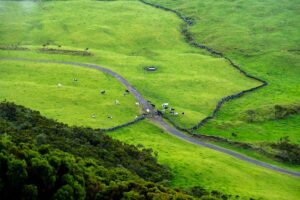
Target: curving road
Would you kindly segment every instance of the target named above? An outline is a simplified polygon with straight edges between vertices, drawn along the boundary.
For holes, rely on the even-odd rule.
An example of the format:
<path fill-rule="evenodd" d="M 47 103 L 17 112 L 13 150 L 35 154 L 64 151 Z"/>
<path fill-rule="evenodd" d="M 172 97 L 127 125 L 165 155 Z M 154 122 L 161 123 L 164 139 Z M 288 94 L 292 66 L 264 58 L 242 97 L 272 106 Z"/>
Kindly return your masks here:
<path fill-rule="evenodd" d="M 256 160 L 251 158 L 227 149 L 214 145 L 186 135 L 180 131 L 166 123 L 161 117 L 157 115 L 157 112 L 146 99 L 143 98 L 142 95 L 121 76 L 111 70 L 97 65 L 74 62 L 60 61 L 42 60 L 38 60 L 22 58 L 0 58 L 0 60 L 22 61 L 26 61 L 38 63 L 43 63 L 62 64 L 69 65 L 77 67 L 83 67 L 95 69 L 109 74 L 114 77 L 120 82 L 133 94 L 136 99 L 143 107 L 144 111 L 149 111 L 150 115 L 148 115 L 150 120 L 162 128 L 170 134 L 188 142 L 192 143 L 196 145 L 206 147 L 212 149 L 216 151 L 221 152 L 236 158 L 243 161 L 265 168 L 275 171 L 298 177 L 300 177 L 300 172 L 284 169 L 264 162 Z"/>

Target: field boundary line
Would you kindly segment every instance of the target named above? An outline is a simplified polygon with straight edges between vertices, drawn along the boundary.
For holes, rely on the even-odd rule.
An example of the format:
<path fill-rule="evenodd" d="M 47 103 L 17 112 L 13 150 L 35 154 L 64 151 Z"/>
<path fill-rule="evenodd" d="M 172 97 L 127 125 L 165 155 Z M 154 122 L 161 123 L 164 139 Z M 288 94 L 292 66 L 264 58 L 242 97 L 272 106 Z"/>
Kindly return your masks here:
<path fill-rule="evenodd" d="M 125 85 L 127 89 L 131 92 L 136 99 L 138 101 L 142 104 L 144 109 L 144 113 L 139 116 L 138 116 L 133 120 L 113 127 L 105 128 L 101 128 L 95 129 L 105 132 L 112 131 L 125 127 L 129 126 L 139 121 L 143 120 L 147 117 L 146 110 L 152 108 L 148 101 L 144 100 L 142 96 L 137 92 L 135 88 L 130 85 L 124 78 L 113 71 L 111 70 L 97 65 L 80 63 L 74 62 L 64 61 L 38 60 L 23 58 L 0 58 L 0 60 L 21 61 L 26 61 L 38 63 L 60 64 L 62 64 L 74 66 L 85 67 L 95 69 L 102 72 L 106 73 L 114 77 L 115 78 L 124 85 Z"/>
<path fill-rule="evenodd" d="M 235 63 L 228 57 L 217 51 L 205 45 L 197 43 L 192 35 L 189 31 L 189 27 L 194 25 L 195 22 L 192 18 L 184 16 L 184 15 L 177 11 L 160 5 L 148 2 L 144 0 L 138 0 L 142 3 L 149 6 L 169 12 L 173 13 L 182 20 L 185 22 L 182 27 L 181 32 L 185 39 L 187 43 L 196 48 L 203 49 L 207 51 L 212 55 L 217 56 L 226 60 L 233 67 L 246 77 L 261 83 L 260 85 L 246 90 L 242 90 L 242 91 L 222 98 L 218 102 L 213 111 L 210 115 L 201 120 L 195 125 L 189 128 L 185 128 L 181 127 L 168 117 L 164 116 L 168 121 L 178 129 L 189 133 L 202 127 L 210 120 L 214 119 L 221 108 L 225 103 L 238 98 L 246 94 L 257 90 L 268 85 L 268 82 L 264 80 L 254 76 L 248 73 Z"/>
<path fill-rule="evenodd" d="M 144 110 L 149 112 L 146 113 L 148 114 L 144 114 L 135 120 L 122 125 L 117 126 L 117 128 L 111 130 L 105 129 L 101 130 L 107 131 L 111 131 L 131 125 L 140 121 L 146 118 L 148 118 L 154 123 L 166 131 L 170 134 L 187 142 L 193 143 L 193 144 L 211 149 L 231 156 L 238 159 L 258 166 L 278 172 L 290 175 L 297 177 L 300 177 L 300 172 L 295 171 L 286 169 L 257 160 L 228 149 L 222 147 L 202 141 L 198 138 L 192 135 L 187 135 L 182 132 L 183 130 L 177 129 L 177 127 L 170 126 L 169 124 L 164 121 L 162 117 L 156 109 L 146 100 L 142 97 L 140 93 L 136 90 L 121 76 L 111 70 L 97 65 L 91 64 L 73 62 L 63 61 L 39 60 L 30 59 L 24 58 L 0 58 L 0 60 L 21 61 L 25 61 L 39 63 L 44 63 L 61 64 L 90 68 L 107 73 L 111 75 L 121 82 L 121 83 L 127 87 L 127 88 L 141 104 Z"/>

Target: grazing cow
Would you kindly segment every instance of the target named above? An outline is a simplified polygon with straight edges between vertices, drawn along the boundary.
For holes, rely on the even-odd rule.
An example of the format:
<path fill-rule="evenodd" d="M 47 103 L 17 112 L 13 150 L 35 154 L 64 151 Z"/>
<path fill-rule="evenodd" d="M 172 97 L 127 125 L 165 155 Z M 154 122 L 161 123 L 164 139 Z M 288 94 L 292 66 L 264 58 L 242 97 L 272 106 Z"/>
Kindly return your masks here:
<path fill-rule="evenodd" d="M 92 114 L 91 117 L 94 118 L 97 116 L 94 114 Z"/>
<path fill-rule="evenodd" d="M 173 115 L 176 116 L 178 115 L 178 112 L 174 112 Z"/>
<path fill-rule="evenodd" d="M 59 82 L 57 86 L 59 87 L 62 87 L 62 84 L 60 83 Z"/>
<path fill-rule="evenodd" d="M 162 116 L 163 114 L 164 113 L 158 110 L 157 113 L 159 116 Z"/>
<path fill-rule="evenodd" d="M 108 119 L 112 119 L 112 116 L 110 115 L 109 114 Z"/>
<path fill-rule="evenodd" d="M 123 95 L 125 96 L 131 92 L 127 89 L 126 89 Z"/>
<path fill-rule="evenodd" d="M 155 108 L 155 105 L 153 104 L 150 105 L 154 108 Z"/>
<path fill-rule="evenodd" d="M 174 108 L 170 108 L 170 113 L 173 114 L 174 114 L 175 110 Z"/>
<path fill-rule="evenodd" d="M 169 105 L 169 103 L 163 103 L 162 106 L 163 109 L 167 109 Z"/>
<path fill-rule="evenodd" d="M 185 112 L 182 112 L 182 115 L 185 115 Z"/>
<path fill-rule="evenodd" d="M 107 92 L 105 90 L 101 90 L 100 93 L 101 94 L 103 95 Z"/>
<path fill-rule="evenodd" d="M 138 106 L 141 104 L 138 102 L 134 103 Z"/>
<path fill-rule="evenodd" d="M 115 105 L 119 105 L 120 104 L 119 100 L 115 100 Z"/>

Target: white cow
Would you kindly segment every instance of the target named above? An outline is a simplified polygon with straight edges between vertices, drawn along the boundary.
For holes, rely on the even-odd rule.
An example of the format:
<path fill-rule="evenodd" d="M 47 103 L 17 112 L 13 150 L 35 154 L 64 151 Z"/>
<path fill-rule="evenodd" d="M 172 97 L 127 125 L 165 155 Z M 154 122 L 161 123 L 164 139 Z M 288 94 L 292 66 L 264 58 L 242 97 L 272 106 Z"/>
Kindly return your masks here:
<path fill-rule="evenodd" d="M 162 108 L 166 109 L 167 107 L 168 109 L 169 103 L 163 103 L 162 106 Z"/>

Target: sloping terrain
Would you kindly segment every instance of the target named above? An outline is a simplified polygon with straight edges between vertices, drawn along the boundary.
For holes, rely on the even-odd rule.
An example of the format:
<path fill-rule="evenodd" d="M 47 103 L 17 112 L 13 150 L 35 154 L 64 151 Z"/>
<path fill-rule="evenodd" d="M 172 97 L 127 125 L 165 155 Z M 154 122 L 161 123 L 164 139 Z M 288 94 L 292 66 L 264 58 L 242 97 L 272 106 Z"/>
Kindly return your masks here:
<path fill-rule="evenodd" d="M 1 4 L 1 18 L 0 27 L 3 32 L 0 36 L 2 47 L 17 45 L 27 47 L 33 51 L 1 51 L 2 57 L 14 57 L 47 58 L 63 60 L 73 60 L 96 63 L 113 70 L 124 77 L 146 98 L 160 108 L 162 103 L 168 102 L 171 107 L 175 108 L 178 113 L 185 112 L 184 116 L 180 115 L 175 118 L 177 122 L 186 127 L 190 127 L 208 115 L 214 108 L 220 98 L 258 85 L 258 82 L 245 78 L 229 65 L 224 59 L 212 57 L 205 52 L 194 48 L 188 45 L 178 29 L 182 22 L 175 16 L 169 13 L 164 13 L 157 9 L 146 6 L 139 2 L 126 1 L 100 2 L 55 1 L 41 4 L 30 2 L 6 2 Z M 34 54 L 40 48 L 45 49 L 67 49 L 84 50 L 88 47 L 93 56 L 71 56 L 63 53 L 48 55 L 44 53 Z M 148 72 L 143 69 L 147 66 L 155 66 L 159 69 L 154 72 Z M 76 9 L 79 13 L 71 12 Z"/>
<path fill-rule="evenodd" d="M 122 124 L 132 120 L 141 112 L 139 106 L 135 105 L 135 98 L 130 94 L 126 94 L 125 87 L 117 82 L 114 78 L 105 73 L 99 72 L 95 70 L 59 64 L 54 64 L 12 61 L 6 61 L 2 60 L 0 63 L 0 71 L 1 75 L 0 84 L 1 89 L 0 94 L 0 98 L 15 102 L 19 104 L 27 106 L 40 111 L 44 115 L 72 125 L 77 125 L 101 128 L 108 128 Z M 119 100 L 119 104 L 114 103 Z M 105 93 L 101 94 L 104 89 Z"/>
<path fill-rule="evenodd" d="M 269 170 L 245 162 L 227 155 L 204 147 L 200 147 L 170 135 L 153 124 L 147 121 L 143 121 L 131 126 L 108 134 L 114 138 L 132 144 L 141 144 L 145 147 L 151 147 L 154 151 L 158 153 L 158 161 L 163 164 L 169 166 L 174 177 L 171 181 L 171 185 L 183 187 L 187 187 L 199 185 L 209 190 L 216 189 L 226 194 L 236 194 L 242 197 L 251 197 L 257 199 L 261 198 L 266 199 L 288 199 L 298 199 L 299 195 L 299 189 L 300 185 L 298 177 L 294 177 Z"/>
<path fill-rule="evenodd" d="M 195 23 L 189 29 L 196 41 L 201 44 L 206 45 L 220 52 L 229 57 L 241 65 L 244 70 L 253 75 L 266 81 L 270 84 L 262 90 L 255 91 L 246 97 L 234 100 L 224 105 L 216 119 L 207 124 L 207 126 L 198 131 L 201 133 L 220 136 L 233 140 L 255 142 L 270 141 L 277 141 L 282 137 L 289 136 L 290 140 L 295 143 L 300 143 L 299 134 L 300 130 L 297 122 L 299 121 L 300 73 L 299 39 L 300 29 L 299 24 L 300 16 L 297 10 L 300 6 L 299 1 L 292 0 L 280 1 L 198 1 L 194 0 L 188 1 L 180 0 L 176 1 L 162 0 L 146 0 L 149 2 L 173 9 L 185 16 L 194 19 Z M 238 134 L 233 138 L 232 133 Z M 281 106 L 282 110 L 278 110 Z"/>
<path fill-rule="evenodd" d="M 73 125 L 107 128 L 130 121 L 142 112 L 130 93 L 124 96 L 125 89 L 113 77 L 91 69 L 76 68 L 66 65 L 5 60 L 5 58 L 26 58 L 34 60 L 46 60 L 92 64 L 109 69 L 123 77 L 159 110 L 162 103 L 169 103 L 169 108 L 173 108 L 177 114 L 170 114 L 169 109 L 164 113 L 181 127 L 190 128 L 211 114 L 220 100 L 226 96 L 260 86 L 263 82 L 247 77 L 229 63 L 236 60 L 244 71 L 269 82 L 268 86 L 227 103 L 222 107 L 216 118 L 195 132 L 224 137 L 234 141 L 254 143 L 268 141 L 274 142 L 287 135 L 294 144 L 299 142 L 298 109 L 299 72 L 297 44 L 296 17 L 292 19 L 286 24 L 291 33 L 284 43 L 284 32 L 274 26 L 280 27 L 279 21 L 295 15 L 292 1 L 288 1 L 282 11 L 272 13 L 279 4 L 257 3 L 254 8 L 248 3 L 212 1 L 172 1 L 148 0 L 178 11 L 194 19 L 189 26 L 190 36 L 184 29 L 184 22 L 175 13 L 144 4 L 140 1 L 49 1 L 45 2 L 19 1 L 0 1 L 0 59 L 0 84 L 1 88 L 0 100 L 6 99 L 37 109 L 50 118 Z M 127 143 L 153 148 L 155 152 L 144 150 L 149 157 L 150 164 L 138 159 L 141 165 L 136 165 L 117 158 L 111 159 L 106 149 L 102 152 L 100 147 L 89 149 L 90 154 L 80 154 L 85 148 L 78 139 L 82 135 L 77 132 L 68 132 L 68 138 L 56 138 L 61 130 L 56 131 L 50 140 L 45 140 L 60 151 L 50 150 L 49 157 L 55 154 L 62 155 L 65 150 L 74 155 L 68 155 L 73 160 L 78 157 L 107 155 L 104 160 L 114 160 L 117 168 L 125 166 L 127 175 L 111 172 L 113 177 L 118 176 L 140 181 L 137 185 L 130 181 L 120 185 L 120 180 L 109 177 L 103 181 L 117 181 L 117 184 L 107 185 L 99 191 L 110 198 L 136 198 L 140 197 L 159 198 L 180 197 L 186 200 L 187 195 L 210 196 L 206 198 L 231 198 L 299 199 L 299 179 L 253 165 L 223 154 L 182 141 L 167 134 L 162 130 L 147 121 L 142 121 L 131 126 L 114 131 L 111 136 Z M 261 32 L 253 37 L 246 28 L 262 18 L 272 20 L 261 13 L 249 18 L 240 17 L 244 11 L 251 13 L 260 7 L 267 9 L 263 12 L 276 14 L 271 29 L 258 27 Z M 17 131 L 12 135 L 23 142 L 48 139 L 44 135 L 31 139 L 27 135 L 36 124 L 18 122 L 14 126 Z M 13 140 L 12 149 L 4 145 L 10 159 L 22 160 L 22 156 L 11 150 L 19 147 L 18 151 L 27 153 L 29 147 L 41 159 L 39 146 L 21 146 Z M 193 186 L 202 186 L 186 191 L 168 189 L 143 182 L 140 178 L 177 187 L 189 188 Z M 94 171 L 81 163 L 74 166 L 88 172 L 85 176 L 95 176 Z M 207 45 L 204 49 L 194 47 L 188 43 L 187 36 L 199 43 Z M 220 52 L 225 53 L 223 57 L 208 51 L 208 45 Z M 169 176 L 167 169 L 156 163 L 156 159 L 171 169 L 172 177 Z M 146 194 L 145 187 L 153 189 L 155 194 Z M 0 127 L 11 127 L 11 122 L 4 122 Z M 146 67 L 155 67 L 157 71 L 146 71 Z M 73 193 L 67 186 L 60 191 Z M 30 160 L 26 157 L 28 166 L 27 170 L 31 171 Z M 5 135 L 0 141 L 11 141 Z M 207 19 L 202 21 L 201 17 L 204 12 Z M 98 94 L 105 89 L 106 95 Z M 90 129 L 79 129 L 90 131 L 101 134 Z M 34 192 L 34 187 L 26 187 Z M 157 158 L 150 157 L 152 152 Z M 116 100 L 120 101 L 120 105 L 116 105 Z M 282 48 L 285 44 L 287 49 Z"/>
<path fill-rule="evenodd" d="M 169 171 L 166 167 L 158 164 L 152 154 L 151 149 L 139 149 L 132 145 L 128 145 L 116 140 L 114 140 L 100 132 L 89 128 L 71 127 L 43 117 L 37 112 L 11 103 L 3 102 L 0 106 L 0 160 L 1 168 L 0 175 L 1 185 L 0 190 L 1 198 L 6 199 L 86 199 L 146 199 L 162 198 L 169 199 L 176 198 L 193 199 L 185 191 L 176 191 L 165 187 L 158 183 L 171 177 Z M 207 191 L 205 195 L 210 195 Z"/>

